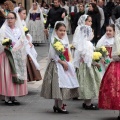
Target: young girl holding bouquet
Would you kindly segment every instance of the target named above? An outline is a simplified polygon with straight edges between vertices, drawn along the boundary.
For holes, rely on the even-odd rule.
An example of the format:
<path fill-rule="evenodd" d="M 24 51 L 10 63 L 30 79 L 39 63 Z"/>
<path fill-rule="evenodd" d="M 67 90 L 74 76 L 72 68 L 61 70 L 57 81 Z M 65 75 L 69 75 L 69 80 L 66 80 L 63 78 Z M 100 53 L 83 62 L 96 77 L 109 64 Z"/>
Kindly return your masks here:
<path fill-rule="evenodd" d="M 65 108 L 65 104 L 63 104 L 63 100 L 72 98 L 77 97 L 79 96 L 78 91 L 79 84 L 77 79 L 74 67 L 71 62 L 71 55 L 68 38 L 66 32 L 66 27 L 64 23 L 65 22 L 58 21 L 55 25 L 53 33 L 51 38 L 51 42 L 48 59 L 48 64 L 44 77 L 41 93 L 41 96 L 46 98 L 47 99 L 54 99 L 55 101 L 54 107 L 53 108 L 54 112 L 68 114 L 68 112 Z"/>
<path fill-rule="evenodd" d="M 105 109 L 116 110 L 120 110 L 120 18 L 116 20 L 115 27 L 115 38 L 114 43 L 112 49 L 112 58 L 113 60 L 109 65 L 103 77 L 101 84 L 99 95 L 99 108 Z M 119 113 L 118 120 L 120 120 L 120 115 Z"/>
<path fill-rule="evenodd" d="M 105 47 L 108 52 L 108 58 L 107 55 L 105 59 L 108 60 L 109 60 L 108 62 L 112 61 L 109 59 L 111 59 L 112 45 L 113 47 L 114 41 L 115 28 L 114 24 L 110 24 L 112 25 L 108 25 L 106 28 L 106 32 L 105 35 L 102 36 L 102 37 L 98 42 L 96 46 L 97 48 L 104 47 Z M 101 76 L 102 78 L 105 72 L 106 66 L 107 64 L 108 66 L 107 62 L 107 61 L 106 61 L 102 59 L 101 61 L 102 73 L 101 71 Z"/>
<path fill-rule="evenodd" d="M 80 98 L 83 99 L 84 99 L 83 108 L 87 110 L 94 110 L 98 109 L 97 106 L 96 106 L 91 103 L 93 98 L 98 96 L 100 83 L 100 75 L 97 67 L 95 67 L 99 65 L 96 63 L 95 62 L 93 66 L 92 60 L 93 56 L 94 48 L 93 43 L 92 45 L 91 41 L 93 37 L 93 34 L 91 26 L 92 24 L 92 20 L 90 16 L 86 15 L 82 15 L 79 20 L 78 22 L 78 26 L 75 31 L 75 33 L 73 39 L 73 44 L 75 47 L 76 48 L 74 58 L 74 64 L 77 69 L 77 77 L 79 82 L 80 88 L 79 93 L 80 91 Z"/>

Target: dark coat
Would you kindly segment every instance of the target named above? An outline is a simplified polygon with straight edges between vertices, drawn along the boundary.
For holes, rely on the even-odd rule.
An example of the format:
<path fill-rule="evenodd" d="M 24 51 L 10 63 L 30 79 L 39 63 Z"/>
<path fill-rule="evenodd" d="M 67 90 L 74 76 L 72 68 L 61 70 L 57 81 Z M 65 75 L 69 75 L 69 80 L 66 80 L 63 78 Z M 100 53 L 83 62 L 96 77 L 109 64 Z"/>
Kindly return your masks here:
<path fill-rule="evenodd" d="M 79 25 L 77 24 L 79 19 L 81 15 L 85 14 L 85 12 L 79 12 L 75 15 L 74 22 L 74 29 L 77 29 L 75 28 Z"/>
<path fill-rule="evenodd" d="M 1 27 L 5 21 L 5 18 L 0 16 L 0 29 Z"/>
<path fill-rule="evenodd" d="M 94 11 L 92 12 L 93 11 L 88 11 L 88 15 L 91 16 L 92 20 L 92 28 L 94 32 L 93 44 L 94 42 L 96 44 L 98 40 L 98 36 L 100 36 L 101 32 L 100 34 L 101 29 L 100 28 L 100 24 L 101 18 L 100 13 L 95 13 Z"/>

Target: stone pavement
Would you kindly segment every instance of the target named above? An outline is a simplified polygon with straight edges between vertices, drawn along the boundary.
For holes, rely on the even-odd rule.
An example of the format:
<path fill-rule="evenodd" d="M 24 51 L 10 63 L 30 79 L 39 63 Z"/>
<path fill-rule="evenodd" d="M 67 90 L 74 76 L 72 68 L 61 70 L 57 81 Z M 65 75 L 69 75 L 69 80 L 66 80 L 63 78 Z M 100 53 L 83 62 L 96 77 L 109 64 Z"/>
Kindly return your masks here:
<path fill-rule="evenodd" d="M 21 103 L 21 105 L 19 106 L 6 106 L 2 100 L 0 103 L 0 120 L 65 120 L 63 119 L 70 120 L 116 120 L 116 116 L 118 115 L 118 111 L 96 110 L 98 111 L 89 111 L 82 109 L 82 100 L 77 101 L 69 100 L 68 100 L 64 102 L 68 104 L 67 109 L 69 110 L 70 114 L 64 115 L 66 114 L 53 113 L 53 112 L 52 108 L 54 103 L 53 100 L 47 100 L 43 98 L 40 97 L 40 92 L 42 81 L 43 80 L 35 82 L 28 83 L 29 93 L 27 96 L 23 97 L 19 97 L 18 99 Z M 41 68 L 41 72 L 42 76 L 44 75 L 45 67 L 47 62 L 47 58 L 46 57 L 40 61 Z M 97 104 L 97 100 L 93 101 Z"/>
<path fill-rule="evenodd" d="M 54 102 L 53 100 L 43 99 L 45 98 L 40 97 L 40 91 L 42 83 L 42 80 L 40 81 L 28 83 L 28 86 L 29 92 L 27 96 L 17 98 L 21 103 L 21 105 L 19 106 L 6 106 L 3 101 L 0 101 L 0 120 L 66 120 L 64 119 L 69 120 L 116 120 L 116 118 L 118 115 L 118 111 L 99 110 L 95 111 L 90 111 L 82 109 L 82 100 L 77 101 L 69 100 L 65 101 L 65 102 L 67 105 L 67 110 L 71 113 L 69 114 L 63 114 L 53 113 L 53 109 L 52 109 Z M 43 45 L 39 47 L 36 47 L 36 49 L 38 53 L 38 60 L 40 61 L 41 71 L 42 76 L 44 76 L 45 68 L 46 70 L 47 59 L 48 47 L 47 45 Z M 97 100 L 94 100 L 94 103 L 97 104 Z"/>

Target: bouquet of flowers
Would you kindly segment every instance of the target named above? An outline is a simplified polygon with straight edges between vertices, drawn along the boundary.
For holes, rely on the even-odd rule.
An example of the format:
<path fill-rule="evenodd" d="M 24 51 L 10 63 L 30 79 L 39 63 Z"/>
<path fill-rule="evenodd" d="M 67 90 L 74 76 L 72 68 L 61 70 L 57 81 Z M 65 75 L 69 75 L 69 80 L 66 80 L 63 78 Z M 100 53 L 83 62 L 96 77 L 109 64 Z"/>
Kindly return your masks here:
<path fill-rule="evenodd" d="M 93 52 L 93 63 L 97 62 L 97 63 L 101 60 L 102 56 L 103 55 L 99 52 Z M 102 70 L 101 67 L 99 65 L 98 69 L 101 73 Z"/>
<path fill-rule="evenodd" d="M 56 52 L 59 56 L 59 57 L 62 61 L 66 60 L 66 59 L 63 53 L 64 53 L 65 49 L 63 45 L 59 40 L 55 38 L 54 41 L 54 43 L 52 45 Z"/>
<path fill-rule="evenodd" d="M 8 47 L 11 51 L 12 47 L 12 40 L 8 38 L 4 38 L 6 39 L 2 40 L 2 45 Z"/>
<path fill-rule="evenodd" d="M 27 35 L 29 31 L 27 27 L 24 26 L 23 29 L 25 33 L 25 35 Z"/>
<path fill-rule="evenodd" d="M 101 46 L 103 47 L 98 48 L 94 51 L 99 52 L 103 55 L 102 56 L 105 60 L 106 65 L 107 64 L 111 62 L 110 61 L 109 59 L 106 59 L 108 55 L 108 52 L 106 48 L 104 47 L 106 46 Z"/>

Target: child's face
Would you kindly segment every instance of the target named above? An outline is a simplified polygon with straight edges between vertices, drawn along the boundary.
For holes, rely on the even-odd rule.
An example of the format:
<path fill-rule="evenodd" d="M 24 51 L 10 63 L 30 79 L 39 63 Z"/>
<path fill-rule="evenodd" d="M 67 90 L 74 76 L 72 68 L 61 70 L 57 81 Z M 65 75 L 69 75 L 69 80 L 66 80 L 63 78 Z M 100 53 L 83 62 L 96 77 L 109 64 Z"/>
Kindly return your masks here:
<path fill-rule="evenodd" d="M 85 22 L 85 25 L 91 26 L 92 24 L 92 18 L 90 17 L 89 16 Z"/>
<path fill-rule="evenodd" d="M 65 35 L 66 31 L 66 28 L 63 26 L 61 26 L 61 28 L 60 26 L 58 30 L 56 30 L 56 33 L 61 40 Z"/>
<path fill-rule="evenodd" d="M 106 26 L 106 34 L 109 38 L 114 37 L 114 31 L 112 27 L 108 26 L 107 28 Z"/>

